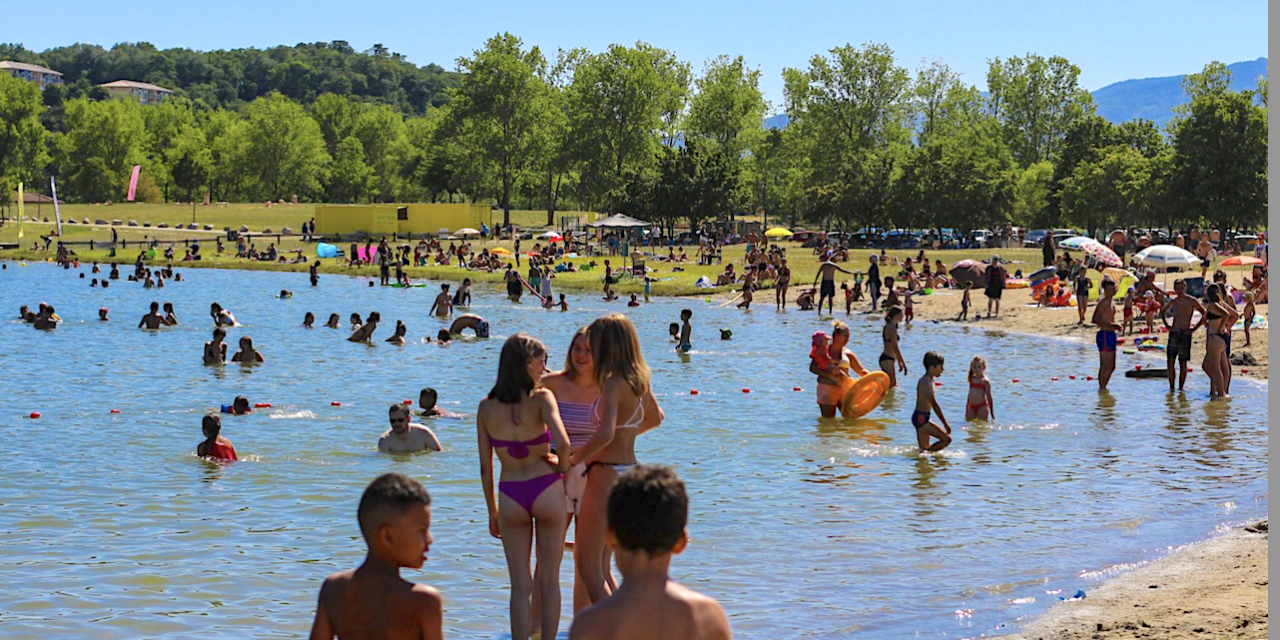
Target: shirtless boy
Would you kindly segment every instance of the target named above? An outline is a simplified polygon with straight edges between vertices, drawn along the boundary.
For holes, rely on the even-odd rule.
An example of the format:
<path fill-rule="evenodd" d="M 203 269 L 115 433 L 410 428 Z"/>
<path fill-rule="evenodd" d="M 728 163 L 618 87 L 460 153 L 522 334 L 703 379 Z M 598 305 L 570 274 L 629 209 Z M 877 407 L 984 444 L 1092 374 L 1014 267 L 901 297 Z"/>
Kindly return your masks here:
<path fill-rule="evenodd" d="M 714 600 L 676 583 L 668 575 L 672 559 L 687 547 L 688 498 L 683 484 L 672 469 L 655 465 L 640 465 L 621 475 L 610 492 L 607 504 L 607 541 L 614 552 L 624 582 L 613 594 L 576 616 L 569 634 L 570 640 L 646 640 L 652 638 L 671 640 L 728 640 L 732 635 L 724 609 Z"/>
<path fill-rule="evenodd" d="M 1169 329 L 1168 343 L 1166 353 L 1169 388 L 1170 392 L 1174 392 L 1175 368 L 1175 359 L 1179 363 L 1178 374 L 1178 390 L 1182 390 L 1185 386 L 1194 332 L 1203 325 L 1206 312 L 1202 304 L 1192 296 L 1186 295 L 1187 286 L 1184 279 L 1180 278 L 1174 282 L 1174 296 L 1167 298 L 1164 306 L 1161 310 L 1161 317 Z M 1192 327 L 1191 321 L 1197 311 L 1202 319 Z M 1170 324 L 1170 314 L 1173 318 Z"/>
<path fill-rule="evenodd" d="M 438 417 L 458 417 L 457 415 L 438 406 L 438 394 L 436 390 L 432 388 L 425 388 L 420 391 L 418 402 L 420 409 L 417 414 L 421 417 L 427 418 Z"/>
<path fill-rule="evenodd" d="M 467 313 L 459 316 L 453 322 L 448 330 L 448 334 L 461 334 L 463 330 L 468 328 L 472 329 L 477 337 L 482 338 L 489 338 L 489 323 L 482 317 L 476 314 Z"/>
<path fill-rule="evenodd" d="M 361 498 L 357 516 L 368 550 L 364 563 L 357 569 L 330 575 L 321 588 L 315 617 L 310 636 L 312 640 L 368 638 L 440 640 L 443 636 L 443 605 L 440 593 L 430 586 L 413 584 L 399 577 L 400 567 L 420 569 L 427 558 L 426 554 L 433 539 L 429 531 L 431 518 L 430 497 L 423 485 L 408 476 L 393 473 L 381 476 L 371 483 Z"/>
<path fill-rule="evenodd" d="M 408 408 L 400 404 L 390 406 L 389 413 L 390 428 L 382 434 L 378 442 L 378 451 L 385 453 L 412 453 L 426 450 L 435 451 L 441 451 L 440 442 L 434 433 L 428 428 L 422 425 L 410 422 L 410 413 Z"/>
<path fill-rule="evenodd" d="M 445 283 L 441 285 L 441 293 L 437 295 L 429 313 L 431 315 L 435 315 L 442 318 L 451 316 L 453 307 L 452 297 L 449 292 L 449 284 Z"/>
<path fill-rule="evenodd" d="M 1114 296 L 1116 292 L 1116 282 L 1108 277 L 1103 280 L 1101 294 L 1092 317 L 1092 323 L 1098 327 L 1096 342 L 1099 353 L 1100 363 L 1098 377 L 1100 390 L 1105 390 L 1115 368 L 1117 341 L 1117 332 L 1123 327 L 1114 321 L 1115 311 Z"/>
<path fill-rule="evenodd" d="M 159 312 L 161 303 L 154 301 L 150 303 L 150 309 L 149 313 L 143 316 L 138 326 L 140 328 L 144 328 L 153 330 L 169 324 Z"/>
<path fill-rule="evenodd" d="M 691 327 L 690 320 L 692 316 L 692 309 L 683 309 L 681 312 L 681 319 L 682 323 L 678 341 L 677 351 L 685 353 L 691 350 Z"/>
<path fill-rule="evenodd" d="M 926 371 L 917 384 L 917 402 L 911 418 L 912 424 L 915 428 L 919 448 L 921 452 L 936 452 L 948 446 L 951 442 L 951 429 L 934 396 L 934 382 L 944 371 L 944 357 L 935 351 L 929 351 L 924 355 L 923 364 Z M 931 421 L 930 411 L 936 412 L 942 423 L 942 427 Z M 930 438 L 939 440 L 930 446 Z"/>

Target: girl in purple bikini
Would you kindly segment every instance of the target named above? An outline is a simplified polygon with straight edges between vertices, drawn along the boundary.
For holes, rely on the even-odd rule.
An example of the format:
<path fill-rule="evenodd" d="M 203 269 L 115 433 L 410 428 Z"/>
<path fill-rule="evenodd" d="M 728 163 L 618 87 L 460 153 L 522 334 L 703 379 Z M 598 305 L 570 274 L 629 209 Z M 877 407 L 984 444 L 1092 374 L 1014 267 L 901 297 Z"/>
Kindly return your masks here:
<path fill-rule="evenodd" d="M 568 453 L 571 447 L 553 393 L 537 384 L 546 368 L 546 349 L 542 343 L 526 334 L 518 333 L 508 338 L 501 352 L 496 384 L 477 410 L 477 429 L 482 482 L 488 511 L 490 534 L 502 540 L 512 586 L 510 606 L 512 640 L 526 640 L 530 635 L 533 582 L 529 558 L 536 528 L 537 561 L 541 569 L 536 586 L 540 593 L 542 638 L 556 637 L 561 609 L 559 574 L 567 517 L 563 475 L 569 468 L 569 456 L 549 453 L 553 440 L 557 451 Z M 495 449 L 502 464 L 497 496 L 493 490 L 493 457 Z"/>

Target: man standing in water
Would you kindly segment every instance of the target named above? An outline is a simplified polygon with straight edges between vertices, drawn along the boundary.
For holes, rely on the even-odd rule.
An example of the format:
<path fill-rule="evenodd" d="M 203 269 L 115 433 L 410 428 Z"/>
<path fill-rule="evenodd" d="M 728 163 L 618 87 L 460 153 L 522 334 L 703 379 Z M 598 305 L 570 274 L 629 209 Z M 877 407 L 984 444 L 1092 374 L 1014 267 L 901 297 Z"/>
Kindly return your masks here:
<path fill-rule="evenodd" d="M 879 256 L 873 254 L 870 257 L 870 265 L 868 273 L 868 280 L 869 296 L 872 302 L 872 311 L 877 310 L 880 291 L 881 282 L 879 266 Z"/>
<path fill-rule="evenodd" d="M 821 285 L 819 298 L 817 306 L 819 313 L 824 299 L 828 302 L 828 313 L 832 315 L 836 289 L 834 279 L 836 270 L 852 276 L 852 273 L 840 267 L 832 260 L 829 249 L 825 255 L 825 260 L 818 268 L 818 272 L 815 276 L 814 285 L 818 284 L 818 279 L 821 278 Z"/>
<path fill-rule="evenodd" d="M 431 315 L 437 315 L 438 317 L 445 318 L 452 315 L 452 298 L 449 292 L 449 284 L 443 283 L 441 286 L 441 293 L 437 295 L 429 313 Z"/>
<path fill-rule="evenodd" d="M 1117 333 L 1122 327 L 1114 322 L 1115 311 L 1114 298 L 1116 291 L 1116 284 L 1114 280 L 1108 277 L 1103 280 L 1101 295 L 1096 307 L 1091 321 L 1099 328 L 1096 337 L 1096 343 L 1099 351 L 1100 363 L 1098 377 L 1100 390 L 1105 391 L 1110 378 L 1115 368 L 1117 341 Z"/>
<path fill-rule="evenodd" d="M 1199 301 L 1186 294 L 1187 285 L 1184 279 L 1180 278 L 1174 282 L 1175 296 L 1168 298 L 1160 312 L 1162 320 L 1170 328 L 1166 353 L 1169 388 L 1170 392 L 1174 392 L 1175 370 L 1175 360 L 1180 364 L 1177 389 L 1182 391 L 1186 380 L 1193 336 L 1195 331 L 1205 322 L 1205 309 Z M 1191 321 L 1196 311 L 1201 314 L 1201 321 L 1192 327 Z M 1170 325 L 1169 314 L 1171 310 L 1172 324 Z"/>

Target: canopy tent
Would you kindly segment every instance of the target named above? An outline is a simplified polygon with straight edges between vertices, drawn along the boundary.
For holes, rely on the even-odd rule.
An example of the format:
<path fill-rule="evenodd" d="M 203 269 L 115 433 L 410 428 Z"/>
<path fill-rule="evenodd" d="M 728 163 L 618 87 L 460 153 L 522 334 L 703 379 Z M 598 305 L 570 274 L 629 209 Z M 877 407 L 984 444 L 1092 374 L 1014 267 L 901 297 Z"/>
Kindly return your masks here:
<path fill-rule="evenodd" d="M 651 223 L 622 214 L 617 214 L 585 225 L 592 228 L 615 229 L 632 229 L 647 228 L 651 226 Z"/>
<path fill-rule="evenodd" d="M 468 236 L 477 236 L 482 235 L 480 231 L 473 228 L 463 228 L 454 232 L 453 235 L 465 237 Z"/>

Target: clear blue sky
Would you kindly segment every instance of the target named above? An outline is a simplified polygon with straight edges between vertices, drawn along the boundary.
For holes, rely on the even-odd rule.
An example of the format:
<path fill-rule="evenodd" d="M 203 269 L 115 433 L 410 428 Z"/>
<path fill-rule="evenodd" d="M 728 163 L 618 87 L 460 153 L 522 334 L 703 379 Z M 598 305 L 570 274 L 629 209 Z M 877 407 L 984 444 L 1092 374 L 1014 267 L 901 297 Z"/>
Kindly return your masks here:
<path fill-rule="evenodd" d="M 62 0 L 54 11 L 39 3 L 22 2 L 6 11 L 7 32 L 0 40 L 18 41 L 35 50 L 80 42 L 109 46 L 118 42 L 147 41 L 161 48 L 180 47 L 206 50 L 346 39 L 359 51 L 380 43 L 421 65 L 433 62 L 452 70 L 456 58 L 469 53 L 495 32 L 510 31 L 553 56 L 556 49 L 581 46 L 598 51 L 610 44 L 642 40 L 673 51 L 700 72 L 704 61 L 719 54 L 740 54 L 762 71 L 762 88 L 776 109 L 782 105 L 781 69 L 805 66 L 811 56 L 845 43 L 882 42 L 891 46 L 901 65 L 913 70 L 925 59 L 939 58 L 964 75 L 966 81 L 984 88 L 987 59 L 1033 53 L 1065 56 L 1081 68 L 1081 84 L 1090 91 L 1120 80 L 1194 72 L 1213 59 L 1227 63 L 1267 56 L 1267 5 L 1265 0 L 1227 0 L 1221 3 L 1183 0 L 1037 2 L 1026 0 L 878 2 L 833 2 L 818 0 L 711 2 L 660 0 L 630 4 L 574 0 L 546 2 L 508 0 L 447 2 L 309 0 L 304 3 L 273 0 L 207 2 Z"/>

